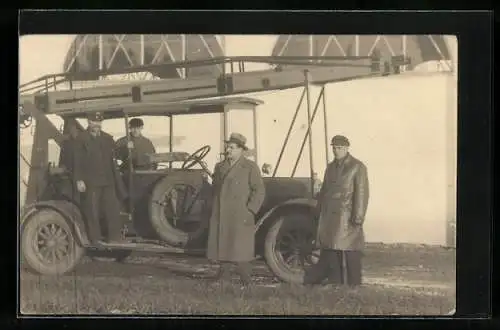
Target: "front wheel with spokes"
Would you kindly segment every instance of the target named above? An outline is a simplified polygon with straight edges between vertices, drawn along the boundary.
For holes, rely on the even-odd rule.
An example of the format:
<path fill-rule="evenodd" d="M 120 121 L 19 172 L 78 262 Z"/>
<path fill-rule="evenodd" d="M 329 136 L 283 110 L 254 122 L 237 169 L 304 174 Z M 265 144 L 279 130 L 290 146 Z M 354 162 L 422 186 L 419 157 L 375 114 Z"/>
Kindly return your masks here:
<path fill-rule="evenodd" d="M 30 270 L 43 275 L 61 275 L 72 271 L 84 254 L 84 250 L 77 240 L 73 231 L 67 220 L 58 211 L 51 209 L 42 209 L 33 214 L 23 228 L 21 235 L 21 253 L 23 260 Z"/>
<path fill-rule="evenodd" d="M 303 283 L 304 275 L 306 269 L 316 263 L 319 257 L 319 252 L 314 247 L 315 232 L 310 212 L 306 209 L 298 212 L 291 212 L 281 215 L 271 226 L 267 232 L 264 247 L 264 252 L 267 263 L 273 273 L 281 280 L 285 282 L 298 284 Z"/>

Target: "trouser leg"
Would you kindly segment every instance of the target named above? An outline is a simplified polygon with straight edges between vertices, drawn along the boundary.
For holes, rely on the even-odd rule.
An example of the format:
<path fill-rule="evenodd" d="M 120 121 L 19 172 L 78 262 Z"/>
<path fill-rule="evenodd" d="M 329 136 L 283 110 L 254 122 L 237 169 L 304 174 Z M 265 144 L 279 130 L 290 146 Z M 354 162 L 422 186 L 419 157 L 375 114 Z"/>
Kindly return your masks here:
<path fill-rule="evenodd" d="M 103 187 L 102 200 L 103 209 L 107 227 L 108 241 L 122 241 L 122 225 L 120 219 L 120 211 L 119 202 L 116 195 L 115 188 L 113 185 L 109 186 Z"/>
<path fill-rule="evenodd" d="M 329 250 L 329 260 L 328 260 L 330 267 L 328 270 L 328 274 L 327 275 L 328 279 L 328 283 L 333 284 L 342 284 L 343 282 L 343 278 L 342 255 L 342 251 L 336 250 Z"/>
<path fill-rule="evenodd" d="M 252 266 L 250 262 L 240 262 L 236 264 L 237 271 L 241 279 L 244 284 L 250 284 L 251 282 L 251 276 Z"/>
<path fill-rule="evenodd" d="M 229 279 L 230 275 L 230 264 L 226 262 L 219 262 L 218 269 L 216 274 L 216 278 L 220 280 L 223 279 Z"/>
<path fill-rule="evenodd" d="M 87 187 L 87 191 L 84 193 L 82 202 L 83 210 L 85 214 L 87 227 L 87 231 L 89 239 L 91 243 L 95 243 L 101 239 L 100 216 L 101 189 L 94 187 Z"/>
<path fill-rule="evenodd" d="M 360 285 L 362 282 L 362 265 L 361 258 L 362 260 L 362 255 L 361 251 L 345 251 L 344 255 L 345 255 L 346 262 L 347 284 L 350 285 Z"/>
<path fill-rule="evenodd" d="M 330 264 L 331 254 L 331 250 L 325 249 L 321 249 L 320 256 L 318 262 L 314 265 L 305 271 L 304 280 L 304 284 L 320 284 L 323 280 L 327 278 L 330 267 L 331 268 Z"/>

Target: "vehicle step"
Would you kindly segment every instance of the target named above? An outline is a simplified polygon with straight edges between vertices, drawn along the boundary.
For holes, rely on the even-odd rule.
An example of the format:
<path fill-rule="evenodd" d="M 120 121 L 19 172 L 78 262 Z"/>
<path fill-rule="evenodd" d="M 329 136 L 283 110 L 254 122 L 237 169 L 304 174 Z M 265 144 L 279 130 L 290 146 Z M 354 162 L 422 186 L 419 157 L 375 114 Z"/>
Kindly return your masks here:
<path fill-rule="evenodd" d="M 92 246 L 86 246 L 87 249 L 98 250 L 109 250 L 107 251 L 116 250 L 130 250 L 144 252 L 151 252 L 164 253 L 175 254 L 198 255 L 204 255 L 205 251 L 202 249 L 198 249 L 180 248 L 171 246 L 167 246 L 150 243 L 136 242 L 125 242 L 123 243 L 108 243 L 100 245 Z"/>

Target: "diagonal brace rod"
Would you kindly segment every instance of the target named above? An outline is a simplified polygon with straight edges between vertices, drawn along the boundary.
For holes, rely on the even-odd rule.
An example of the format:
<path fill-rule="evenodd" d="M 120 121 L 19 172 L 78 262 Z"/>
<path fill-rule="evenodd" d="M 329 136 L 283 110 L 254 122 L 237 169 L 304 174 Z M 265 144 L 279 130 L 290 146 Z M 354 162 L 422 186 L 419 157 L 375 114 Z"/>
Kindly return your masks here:
<path fill-rule="evenodd" d="M 305 144 L 310 133 L 311 127 L 308 127 L 308 129 L 305 135 L 297 158 L 294 167 L 292 171 L 291 177 L 294 177 L 296 171 L 303 152 L 305 145 Z M 317 113 L 317 111 L 319 107 L 320 102 L 324 96 L 325 90 L 324 86 L 321 90 L 320 94 L 317 99 L 311 119 L 311 123 L 313 122 Z"/>

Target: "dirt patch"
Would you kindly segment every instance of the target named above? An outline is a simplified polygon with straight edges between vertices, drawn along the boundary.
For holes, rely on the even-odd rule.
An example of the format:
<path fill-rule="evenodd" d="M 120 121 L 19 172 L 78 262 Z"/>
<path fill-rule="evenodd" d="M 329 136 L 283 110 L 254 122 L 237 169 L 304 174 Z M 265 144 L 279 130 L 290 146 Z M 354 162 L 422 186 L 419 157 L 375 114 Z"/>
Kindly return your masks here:
<path fill-rule="evenodd" d="M 59 314 L 164 314 L 274 315 L 447 315 L 455 306 L 455 274 L 454 251 L 438 248 L 420 247 L 411 249 L 398 247 L 372 246 L 367 247 L 364 260 L 364 285 L 355 289 L 331 287 L 310 288 L 301 286 L 294 286 L 278 282 L 270 272 L 264 262 L 258 260 L 254 265 L 255 286 L 242 289 L 237 277 L 223 282 L 213 281 L 214 266 L 199 258 L 163 258 L 148 256 L 133 256 L 124 263 L 85 260 L 71 275 L 56 277 L 47 277 L 21 273 L 21 309 L 26 313 Z"/>

